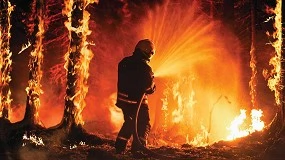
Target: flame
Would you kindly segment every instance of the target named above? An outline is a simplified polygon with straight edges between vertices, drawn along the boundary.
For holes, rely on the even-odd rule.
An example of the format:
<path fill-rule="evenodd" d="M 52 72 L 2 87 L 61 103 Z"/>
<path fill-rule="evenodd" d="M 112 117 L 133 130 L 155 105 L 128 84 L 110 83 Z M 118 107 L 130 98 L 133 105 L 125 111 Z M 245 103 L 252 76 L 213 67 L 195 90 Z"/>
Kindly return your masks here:
<path fill-rule="evenodd" d="M 281 72 L 281 63 L 280 63 L 282 59 L 282 0 L 276 0 L 276 7 L 274 10 L 270 10 L 273 11 L 275 14 L 275 19 L 274 17 L 275 22 L 274 25 L 275 31 L 273 34 L 273 38 L 277 40 L 273 42 L 272 45 L 275 49 L 276 54 L 275 55 L 275 56 L 270 59 L 269 64 L 273 66 L 271 73 L 274 74 L 272 78 L 271 76 L 268 80 L 268 85 L 271 90 L 274 91 L 275 95 L 275 100 L 277 105 L 279 105 L 281 104 L 280 95 L 281 94 L 280 92 Z"/>
<path fill-rule="evenodd" d="M 11 20 L 10 22 L 11 12 L 12 12 L 14 8 L 8 0 L 2 3 L 7 3 L 7 7 L 3 10 L 7 11 L 6 15 L 2 15 L 3 11 L 1 11 L 1 18 L 3 22 L 1 20 L 0 29 L 0 54 L 1 52 L 0 61 L 0 67 L 1 71 L 0 76 L 1 76 L 0 89 L 0 117 L 4 117 L 8 119 L 9 119 L 10 115 L 11 103 L 12 99 L 11 98 L 11 92 L 9 86 L 11 79 L 10 73 L 12 68 L 11 69 L 12 62 L 11 58 L 12 54 L 10 51 L 9 42 L 9 40 L 11 36 L 10 30 L 11 26 Z M 3 113 L 3 111 L 7 112 L 9 113 Z"/>
<path fill-rule="evenodd" d="M 107 102 L 106 106 L 111 106 L 107 109 L 109 109 L 110 115 L 110 119 L 112 123 L 114 126 L 114 132 L 118 132 L 122 125 L 124 121 L 123 116 L 122 110 L 118 108 L 118 107 L 114 105 L 116 102 L 116 98 L 117 94 L 115 93 L 113 93 L 110 97 L 108 103 Z"/>
<path fill-rule="evenodd" d="M 74 105 L 73 111 L 71 111 L 74 117 L 76 124 L 84 125 L 84 121 L 82 116 L 82 112 L 86 105 L 86 103 L 84 100 L 88 91 L 88 87 L 87 82 L 89 75 L 88 70 L 89 72 L 89 66 L 90 62 L 93 57 L 93 53 L 87 46 L 91 44 L 87 40 L 87 36 L 91 34 L 91 32 L 88 27 L 89 23 L 90 15 L 86 8 L 89 4 L 94 2 L 98 3 L 98 0 L 64 0 L 65 8 L 62 12 L 69 18 L 65 23 L 65 25 L 69 31 L 69 39 L 72 40 L 71 33 L 74 33 L 81 36 L 81 44 L 77 45 L 69 46 L 69 51 L 65 55 L 65 69 L 67 70 L 69 64 L 73 63 L 74 70 L 73 74 L 78 76 L 76 80 L 75 89 L 75 95 L 67 95 L 65 99 L 71 100 Z M 80 26 L 76 27 L 72 27 L 72 16 L 73 6 L 75 2 L 82 3 L 84 8 L 80 8 L 83 10 L 83 18 Z M 72 62 L 69 57 L 70 53 L 75 52 L 80 47 L 80 60 L 77 62 Z"/>
<path fill-rule="evenodd" d="M 230 134 L 227 138 L 227 140 L 233 140 L 237 138 L 244 137 L 256 131 L 260 131 L 263 130 L 264 126 L 265 126 L 263 120 L 262 122 L 260 118 L 262 117 L 263 110 L 257 110 L 255 109 L 251 110 L 251 125 L 248 127 L 250 128 L 242 129 L 243 125 L 245 125 L 246 115 L 246 110 L 242 109 L 240 111 L 240 115 L 235 118 L 231 123 L 231 125 L 228 129 L 230 130 Z"/>
<path fill-rule="evenodd" d="M 155 94 L 162 103 L 160 113 L 154 113 L 162 119 L 156 121 L 163 123 L 158 125 L 156 132 L 163 130 L 161 137 L 165 140 L 169 139 L 170 143 L 185 143 L 186 135 L 189 142 L 193 141 L 193 144 L 201 145 L 207 143 L 204 138 L 198 138 L 201 133 L 200 127 L 209 128 L 209 117 L 210 111 L 217 97 L 221 95 L 230 99 L 231 103 L 222 99 L 215 106 L 215 111 L 213 112 L 211 138 L 211 142 L 227 137 L 226 128 L 229 124 L 225 123 L 221 124 L 221 121 L 231 122 L 234 116 L 232 111 L 240 104 L 236 104 L 241 100 L 237 99 L 241 94 L 240 74 L 238 53 L 240 48 L 232 35 L 226 36 L 226 32 L 219 32 L 224 29 L 219 22 L 215 21 L 209 17 L 199 9 L 199 1 L 186 1 L 174 3 L 169 0 L 162 5 L 155 8 L 151 11 L 143 22 L 143 33 L 141 37 L 148 38 L 153 40 L 156 48 L 156 53 L 150 63 L 154 71 L 155 77 L 160 80 L 158 84 L 164 88 L 158 88 Z M 230 49 L 228 43 L 234 44 L 234 51 Z M 226 115 L 221 118 L 220 114 Z"/>
<path fill-rule="evenodd" d="M 207 138 L 209 133 L 208 132 L 206 127 L 202 125 L 201 124 L 201 129 L 200 133 L 199 133 L 194 137 L 192 141 L 189 141 L 188 134 L 186 137 L 186 143 L 189 144 L 196 146 L 206 146 L 208 145 Z"/>
<path fill-rule="evenodd" d="M 176 82 L 173 86 L 172 90 L 173 94 L 173 98 L 176 99 L 178 104 L 176 105 L 178 106 L 172 113 L 172 119 L 173 123 L 177 123 L 181 122 L 186 119 L 187 119 L 186 116 L 189 117 L 191 117 L 191 111 L 188 111 L 192 109 L 196 102 L 194 99 L 195 93 L 195 92 L 192 87 L 193 81 L 196 79 L 193 77 L 188 79 L 182 79 L 182 81 L 190 81 L 190 92 L 188 96 L 183 95 L 181 92 L 183 92 L 182 86 L 181 85 L 186 83 L 188 82 L 181 82 L 181 80 Z M 190 116 L 189 114 L 190 112 Z"/>
<path fill-rule="evenodd" d="M 31 42 L 29 41 L 28 43 L 23 45 L 21 49 L 18 53 L 19 54 L 20 54 L 24 51 L 31 46 Z"/>
<path fill-rule="evenodd" d="M 163 95 L 165 95 L 165 97 L 161 99 L 162 103 L 162 108 L 161 108 L 163 116 L 163 120 L 162 129 L 164 132 L 167 130 L 167 124 L 168 110 L 168 99 L 167 92 L 165 89 Z"/>
<path fill-rule="evenodd" d="M 28 86 L 26 89 L 27 94 L 29 98 L 29 103 L 30 107 L 34 107 L 35 111 L 33 116 L 34 120 L 33 124 L 38 124 L 42 125 L 42 124 L 39 117 L 40 99 L 40 95 L 44 93 L 43 92 L 41 88 L 42 86 L 40 82 L 41 82 L 42 76 L 43 75 L 42 66 L 44 57 L 43 52 L 43 41 L 45 30 L 44 18 L 43 9 L 42 7 L 38 7 L 36 12 L 37 16 L 36 17 L 38 21 L 38 23 L 36 27 L 38 28 L 38 31 L 35 36 L 35 40 L 36 39 L 33 45 L 33 49 L 30 55 L 29 68 L 30 78 L 29 76 Z M 42 5 L 41 3 L 40 6 Z"/>

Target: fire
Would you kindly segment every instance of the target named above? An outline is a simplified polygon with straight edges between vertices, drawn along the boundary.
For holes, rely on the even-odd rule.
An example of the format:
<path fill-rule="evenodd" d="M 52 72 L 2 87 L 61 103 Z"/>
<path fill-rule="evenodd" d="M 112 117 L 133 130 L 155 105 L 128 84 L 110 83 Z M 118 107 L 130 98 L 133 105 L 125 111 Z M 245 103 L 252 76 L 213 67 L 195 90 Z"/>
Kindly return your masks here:
<path fill-rule="evenodd" d="M 9 86 L 11 79 L 10 73 L 12 68 L 11 69 L 12 62 L 11 58 L 12 54 L 10 51 L 9 42 L 11 35 L 10 31 L 11 25 L 10 19 L 11 13 L 13 10 L 13 6 L 11 6 L 11 4 L 8 0 L 2 2 L 3 6 L 7 7 L 5 9 L 4 7 L 0 14 L 1 19 L 0 23 L 0 54 L 1 52 L 0 61 L 0 67 L 1 71 L 0 76 L 1 76 L 0 89 L 0 117 L 3 117 L 9 119 L 10 115 L 10 108 L 12 99 L 11 98 L 11 92 Z"/>
<path fill-rule="evenodd" d="M 155 74 L 156 78 L 160 80 L 159 83 L 162 87 L 158 89 L 154 96 L 159 96 L 159 98 L 153 98 L 162 102 L 160 113 L 155 113 L 160 119 L 161 124 L 156 131 L 160 133 L 162 129 L 161 139 L 176 143 L 185 143 L 186 138 L 189 143 L 196 140 L 195 144 L 200 145 L 208 143 L 212 143 L 218 140 L 223 139 L 227 136 L 226 128 L 229 124 L 223 122 L 230 122 L 234 116 L 233 110 L 240 106 L 238 97 L 242 94 L 241 89 L 240 79 L 239 58 L 234 56 L 239 54 L 239 47 L 233 37 L 225 37 L 225 33 L 221 34 L 220 31 L 224 29 L 219 22 L 215 21 L 206 15 L 199 9 L 199 1 L 194 1 L 190 3 L 182 2 L 173 3 L 168 1 L 162 5 L 157 7 L 149 13 L 143 24 L 143 37 L 152 39 L 156 47 L 156 54 L 150 62 Z M 231 103 L 227 99 L 222 99 L 216 102 L 220 95 L 229 99 Z M 225 42 L 231 43 L 235 53 L 229 47 Z M 199 128 L 208 128 L 201 131 Z M 211 107 L 215 109 L 211 113 Z M 210 133 L 204 134 L 204 132 L 209 132 L 210 129 Z M 212 117 L 209 121 L 210 113 Z M 221 118 L 221 114 L 226 115 Z M 159 104 L 157 102 L 153 105 Z M 202 136 L 204 138 L 197 138 Z"/>
<path fill-rule="evenodd" d="M 122 114 L 121 108 L 120 110 L 117 106 L 113 105 L 116 103 L 116 98 L 117 94 L 115 93 L 113 93 L 110 97 L 108 103 L 105 105 L 110 106 L 109 111 L 111 115 L 111 121 L 114 126 L 114 132 L 120 131 L 119 130 L 121 127 L 124 121 L 123 116 L 123 112 Z"/>
<path fill-rule="evenodd" d="M 173 93 L 173 98 L 176 99 L 177 99 L 178 107 L 172 111 L 172 119 L 173 123 L 179 123 L 191 116 L 192 112 L 191 111 L 196 102 L 194 98 L 195 94 L 195 92 L 192 87 L 193 82 L 195 79 L 193 76 L 192 78 L 186 79 L 182 79 L 183 82 L 179 81 L 174 84 L 173 85 L 172 91 Z M 188 80 L 190 84 L 190 87 L 189 87 L 191 91 L 190 90 L 189 96 L 186 96 L 181 93 L 182 91 L 183 93 L 182 87 L 185 87 L 180 85 L 184 84 L 182 83 L 187 83 Z M 190 112 L 190 116 L 189 114 Z M 167 95 L 166 96 L 167 98 Z"/>
<path fill-rule="evenodd" d="M 201 124 L 201 129 L 200 133 L 199 133 L 194 137 L 192 141 L 189 141 L 188 136 L 187 134 L 186 139 L 186 143 L 189 144 L 196 146 L 206 146 L 210 144 L 207 142 L 207 138 L 209 135 L 207 134 L 209 134 L 206 127 L 202 125 Z"/>
<path fill-rule="evenodd" d="M 251 124 L 248 128 L 242 129 L 242 128 L 247 117 L 246 116 L 246 110 L 242 109 L 240 111 L 240 115 L 235 118 L 231 123 L 231 125 L 229 128 L 230 132 L 231 132 L 229 136 L 228 135 L 227 140 L 233 140 L 237 138 L 244 137 L 256 131 L 260 131 L 263 130 L 264 126 L 264 122 L 259 118 L 261 118 L 263 114 L 262 110 L 257 110 L 255 109 L 251 110 Z"/>
<path fill-rule="evenodd" d="M 268 79 L 268 85 L 271 90 L 274 91 L 275 95 L 275 100 L 277 105 L 280 105 L 281 103 L 280 95 L 280 91 L 281 71 L 281 63 L 280 63 L 282 59 L 282 0 L 276 0 L 276 7 L 273 11 L 275 14 L 275 19 L 274 17 L 275 22 L 274 25 L 275 31 L 273 34 L 273 38 L 277 40 L 271 44 L 275 49 L 276 54 L 275 55 L 275 56 L 271 58 L 269 64 L 273 66 L 272 72 L 270 73 L 274 75 Z"/>
<path fill-rule="evenodd" d="M 43 92 L 41 88 L 42 86 L 40 82 L 41 82 L 42 76 L 43 75 L 42 66 L 44 57 L 43 52 L 43 41 L 45 30 L 44 18 L 43 7 L 38 7 L 36 9 L 36 14 L 37 14 L 36 18 L 38 21 L 37 27 L 38 31 L 35 35 L 35 42 L 33 42 L 33 49 L 30 55 L 29 68 L 29 77 L 28 86 L 26 89 L 27 94 L 29 98 L 29 103 L 30 107 L 33 107 L 35 111 L 33 116 L 34 120 L 33 124 L 38 124 L 42 125 L 39 117 L 40 99 L 40 95 L 44 93 Z M 40 6 L 44 5 L 40 4 Z M 37 2 L 40 3 L 42 2 Z"/>
<path fill-rule="evenodd" d="M 82 112 L 86 105 L 86 103 L 84 100 L 88 91 L 88 87 L 87 82 L 89 75 L 88 70 L 89 72 L 89 66 L 90 62 L 93 57 L 93 52 L 87 47 L 91 44 L 87 40 L 87 36 L 91 34 L 91 32 L 88 27 L 90 15 L 86 8 L 90 3 L 99 2 L 96 0 L 64 0 L 65 8 L 62 12 L 69 18 L 65 23 L 65 25 L 69 31 L 69 38 L 72 43 L 72 34 L 76 34 L 81 39 L 80 44 L 75 44 L 70 43 L 69 50 L 65 55 L 65 67 L 68 72 L 70 72 L 68 69 L 69 65 L 73 67 L 73 71 L 72 75 L 77 75 L 75 84 L 69 84 L 76 87 L 73 95 L 66 95 L 66 99 L 72 102 L 74 106 L 73 111 L 68 111 L 73 113 L 76 124 L 84 125 L 84 121 L 82 116 Z M 83 16 L 79 26 L 72 26 L 72 13 L 74 9 L 73 7 L 77 5 L 84 5 L 82 6 L 76 6 L 83 11 Z M 76 52 L 80 52 L 78 61 L 73 61 L 70 59 L 70 55 Z M 66 87 L 71 87 L 70 85 Z"/>
<path fill-rule="evenodd" d="M 21 49 L 18 53 L 19 54 L 20 54 L 24 51 L 31 46 L 31 42 L 29 41 L 28 43 L 23 45 Z"/>

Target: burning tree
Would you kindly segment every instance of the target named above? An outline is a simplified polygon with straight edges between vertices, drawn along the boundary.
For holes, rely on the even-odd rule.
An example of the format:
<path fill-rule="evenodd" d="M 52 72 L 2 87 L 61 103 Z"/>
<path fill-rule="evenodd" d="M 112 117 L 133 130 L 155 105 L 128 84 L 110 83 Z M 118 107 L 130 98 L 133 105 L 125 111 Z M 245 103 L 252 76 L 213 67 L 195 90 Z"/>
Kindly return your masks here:
<path fill-rule="evenodd" d="M 31 35 L 32 43 L 31 41 L 32 48 L 32 52 L 30 53 L 29 70 L 29 76 L 28 87 L 26 88 L 27 94 L 27 103 L 25 116 L 23 120 L 24 121 L 31 125 L 41 125 L 40 119 L 39 118 L 40 96 L 43 92 L 41 88 L 42 69 L 43 57 L 43 48 L 44 28 L 45 30 L 44 21 L 45 16 L 44 11 L 44 9 L 45 5 L 43 0 L 35 0 L 32 5 L 34 9 L 31 18 L 35 20 L 34 21 Z"/>
<path fill-rule="evenodd" d="M 285 96 L 284 88 L 285 90 L 284 84 L 285 86 L 284 71 L 285 67 L 284 62 L 284 57 L 283 50 L 284 44 L 282 35 L 284 35 L 284 28 L 282 23 L 282 19 L 284 22 L 284 15 L 282 18 L 282 6 L 284 9 L 284 5 L 282 5 L 282 1 L 281 0 L 277 0 L 276 5 L 274 9 L 268 9 L 270 14 L 274 14 L 274 21 L 273 26 L 275 31 L 273 32 L 272 36 L 274 40 L 273 39 L 272 46 L 274 47 L 275 51 L 274 57 L 271 58 L 269 63 L 273 66 L 273 68 L 270 73 L 272 75 L 268 80 L 268 85 L 271 90 L 274 91 L 275 96 L 275 100 L 278 107 L 278 110 L 272 124 L 271 124 L 269 132 L 279 136 L 281 134 L 279 133 L 284 133 L 285 119 L 284 94 Z"/>
<path fill-rule="evenodd" d="M 87 37 L 91 32 L 88 28 L 89 13 L 85 10 L 89 3 L 93 3 L 97 1 L 78 0 L 70 1 L 71 0 L 66 0 L 64 14 L 67 14 L 68 20 L 65 24 L 69 31 L 70 45 L 68 51 L 65 56 L 66 63 L 65 67 L 67 71 L 67 84 L 65 102 L 64 116 L 61 124 L 69 130 L 72 126 L 76 126 L 81 128 L 84 123 L 82 115 L 82 111 L 86 104 L 84 100 L 88 91 L 87 81 L 89 74 L 89 64 L 94 54 L 88 48 L 89 43 L 87 41 Z"/>
<path fill-rule="evenodd" d="M 9 118 L 9 111 L 11 104 L 12 99 L 11 98 L 11 93 L 10 89 L 9 84 L 11 80 L 10 73 L 12 68 L 11 67 L 12 62 L 11 58 L 12 54 L 10 51 L 10 27 L 11 29 L 10 16 L 11 12 L 13 9 L 9 0 L 4 0 L 0 2 L 0 54 L 1 52 L 0 61 L 0 70 L 1 68 L 0 74 L 1 78 L 0 85 L 0 118 L 10 119 Z"/>

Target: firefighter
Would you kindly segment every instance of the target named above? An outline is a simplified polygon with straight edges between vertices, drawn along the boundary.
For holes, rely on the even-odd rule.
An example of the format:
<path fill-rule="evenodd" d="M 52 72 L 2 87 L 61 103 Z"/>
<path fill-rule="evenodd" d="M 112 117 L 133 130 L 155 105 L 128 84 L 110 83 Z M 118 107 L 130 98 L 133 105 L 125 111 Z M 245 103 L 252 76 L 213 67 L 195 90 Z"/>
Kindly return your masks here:
<path fill-rule="evenodd" d="M 148 100 L 147 96 L 155 91 L 154 75 L 151 68 L 148 64 L 155 52 L 154 48 L 154 44 L 148 39 L 143 39 L 138 42 L 132 55 L 124 58 L 119 62 L 118 67 L 117 99 L 116 106 L 122 109 L 124 117 L 124 122 L 119 132 L 115 143 L 116 153 L 121 154 L 125 153 L 126 148 L 128 140 L 133 136 L 133 139 L 131 147 L 131 152 L 135 158 L 136 157 L 146 155 L 142 151 L 142 147 L 140 141 L 143 146 L 147 146 L 146 145 L 147 138 L 150 131 L 150 122 L 149 113 Z M 137 124 L 135 122 L 135 118 L 139 103 L 142 98 L 142 103 L 138 115 Z M 137 125 L 138 134 L 140 142 L 136 138 L 135 125 Z"/>

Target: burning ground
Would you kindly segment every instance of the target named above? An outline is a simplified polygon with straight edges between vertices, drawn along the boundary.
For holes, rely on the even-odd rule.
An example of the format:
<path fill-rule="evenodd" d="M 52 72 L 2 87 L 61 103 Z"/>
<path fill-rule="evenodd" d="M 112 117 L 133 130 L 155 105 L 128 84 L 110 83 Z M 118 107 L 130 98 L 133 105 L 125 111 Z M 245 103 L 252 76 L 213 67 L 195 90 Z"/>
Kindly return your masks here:
<path fill-rule="evenodd" d="M 115 155 L 113 145 L 117 133 L 122 123 L 122 113 L 115 105 L 117 74 L 116 70 L 118 62 L 124 57 L 131 54 L 138 39 L 151 38 L 156 46 L 156 54 L 151 63 L 156 78 L 157 92 L 149 98 L 152 130 L 149 136 L 149 148 L 159 154 L 191 159 L 265 159 L 285 157 L 280 150 L 284 144 L 282 137 L 284 131 L 278 131 L 280 119 L 279 115 L 280 105 L 280 57 L 282 40 L 277 36 L 281 33 L 278 22 L 279 0 L 272 4 L 266 1 L 260 1 L 255 4 L 255 19 L 256 35 L 252 34 L 252 14 L 249 9 L 251 5 L 250 0 L 229 4 L 225 1 L 134 1 L 120 0 L 110 1 L 106 0 L 96 1 L 57 1 L 53 0 L 20 2 L 22 1 L 11 1 L 14 10 L 11 14 L 11 31 L 10 48 L 12 52 L 11 63 L 1 62 L 2 67 L 11 65 L 11 79 L 6 74 L 2 74 L 1 94 L 11 96 L 11 100 L 2 98 L 1 104 L 11 104 L 8 118 L 11 122 L 1 121 L 1 137 L 9 136 L 2 150 L 10 157 L 24 159 L 132 159 L 130 154 L 122 155 Z M 23 118 L 38 127 L 27 127 L 22 124 Z M 62 125 L 71 126 L 70 130 L 62 130 Z M 7 44 L 1 41 L 1 48 L 7 48 Z M 33 112 L 37 113 L 29 117 L 24 114 Z M 27 112 L 28 105 L 34 110 Z M 5 117 L 5 112 L 1 112 L 1 116 Z M 275 42 L 268 46 L 268 41 Z M 28 47 L 21 51 L 23 45 Z M 8 133 L 3 132 L 8 127 Z M 11 93 L 6 91 L 11 88 Z"/>

